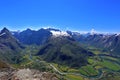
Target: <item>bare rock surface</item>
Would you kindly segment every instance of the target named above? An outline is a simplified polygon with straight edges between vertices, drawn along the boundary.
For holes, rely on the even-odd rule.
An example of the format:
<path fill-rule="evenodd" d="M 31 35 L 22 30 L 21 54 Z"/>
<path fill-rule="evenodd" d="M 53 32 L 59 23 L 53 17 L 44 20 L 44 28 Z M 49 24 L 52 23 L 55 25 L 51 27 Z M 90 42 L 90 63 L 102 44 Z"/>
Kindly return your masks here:
<path fill-rule="evenodd" d="M 0 71 L 0 80 L 59 80 L 57 76 L 55 76 L 57 75 L 52 73 L 46 72 L 41 72 L 37 70 L 29 69 L 18 69 L 20 70 L 16 70 L 12 71 L 13 70 L 9 71 L 11 70 Z"/>

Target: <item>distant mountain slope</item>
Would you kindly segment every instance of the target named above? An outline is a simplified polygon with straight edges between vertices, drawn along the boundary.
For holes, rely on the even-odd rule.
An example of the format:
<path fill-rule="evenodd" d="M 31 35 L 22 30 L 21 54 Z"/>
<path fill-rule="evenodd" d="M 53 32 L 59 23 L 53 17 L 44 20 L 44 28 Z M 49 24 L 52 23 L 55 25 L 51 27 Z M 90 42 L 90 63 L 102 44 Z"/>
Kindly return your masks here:
<path fill-rule="evenodd" d="M 47 39 L 48 39 L 51 34 L 51 32 L 45 29 L 41 29 L 37 31 L 32 30 L 28 29 L 26 30 L 21 32 L 15 33 L 12 35 L 14 36 L 21 42 L 24 44 L 31 45 L 31 44 L 35 44 L 39 45 L 45 43 Z"/>
<path fill-rule="evenodd" d="M 73 67 L 79 67 L 87 64 L 88 62 L 87 63 L 87 59 L 89 56 L 93 56 L 93 53 L 90 52 L 86 50 L 79 45 L 79 43 L 78 43 L 72 38 L 68 36 L 63 36 L 55 37 L 57 36 L 52 36 L 47 42 L 44 46 L 43 44 L 43 46 L 37 54 L 38 55 L 40 56 L 45 60 L 49 62 L 53 62 L 66 65 Z"/>
<path fill-rule="evenodd" d="M 5 29 L 1 30 L 0 35 L 0 59 L 6 61 L 10 62 L 14 62 L 19 54 L 21 49 L 24 48 L 23 45 L 19 44 L 21 43 L 19 42 L 13 37 L 11 33 L 8 29 L 4 28 Z"/>
<path fill-rule="evenodd" d="M 103 35 L 97 34 L 99 35 L 92 35 L 88 36 L 85 40 L 88 44 L 93 45 L 97 47 L 104 48 L 104 49 L 108 49 L 111 54 L 114 55 L 119 55 L 120 57 L 120 52 L 119 54 L 120 50 L 120 35 L 115 34 L 111 35 Z"/>
<path fill-rule="evenodd" d="M 120 57 L 120 52 L 119 54 L 120 50 L 120 34 L 88 34 L 90 33 L 85 34 L 71 33 L 73 32 L 69 33 L 71 32 L 68 33 L 71 34 L 72 37 L 77 41 L 81 43 L 86 44 L 92 46 L 94 46 L 98 48 L 103 48 L 105 50 L 109 51 L 109 53 L 112 53 L 110 54 L 117 56 L 115 55 L 119 55 Z"/>
<path fill-rule="evenodd" d="M 108 35 L 104 34 L 88 33 L 84 33 L 82 34 L 78 32 L 65 31 L 61 31 L 58 29 L 54 29 L 52 28 L 44 29 L 43 28 L 37 31 L 32 30 L 28 29 L 24 31 L 16 33 L 14 35 L 18 40 L 24 44 L 31 45 L 31 44 L 35 44 L 40 45 L 46 43 L 47 41 L 51 36 L 52 35 L 57 36 L 55 37 L 60 36 L 70 36 L 77 41 L 83 44 L 83 45 L 86 44 L 92 46 L 94 46 L 98 48 L 102 48 L 106 50 L 113 55 L 119 55 L 120 57 L 120 48 L 119 50 L 120 46 L 120 35 L 116 34 L 110 34 Z"/>
<path fill-rule="evenodd" d="M 70 35 L 66 33 L 68 32 L 62 31 L 61 31 L 58 29 L 49 28 L 45 29 L 41 28 L 41 29 L 37 31 L 29 29 L 25 30 L 21 32 L 13 32 L 13 36 L 17 38 L 18 40 L 24 44 L 30 45 L 35 44 L 40 45 L 46 43 L 46 41 L 47 41 L 50 36 L 51 38 L 51 35 L 59 36 L 59 35 L 63 36 L 62 35 L 66 36 Z"/>

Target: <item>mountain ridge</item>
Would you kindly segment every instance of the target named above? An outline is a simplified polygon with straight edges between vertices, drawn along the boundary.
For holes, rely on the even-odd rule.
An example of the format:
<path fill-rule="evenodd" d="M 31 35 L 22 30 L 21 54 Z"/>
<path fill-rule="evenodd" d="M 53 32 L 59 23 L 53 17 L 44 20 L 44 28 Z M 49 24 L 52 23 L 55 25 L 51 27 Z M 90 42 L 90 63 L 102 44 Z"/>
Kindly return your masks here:
<path fill-rule="evenodd" d="M 25 44 L 34 44 L 41 45 L 47 42 L 47 40 L 52 36 L 56 36 L 54 37 L 61 36 L 70 36 L 78 42 L 86 44 L 90 44 L 88 45 L 93 46 L 100 48 L 103 48 L 109 51 L 109 53 L 115 54 L 116 55 L 120 55 L 119 53 L 120 49 L 119 51 L 120 43 L 120 39 L 119 41 L 120 37 L 119 38 L 120 34 L 112 33 L 114 34 L 106 34 L 94 32 L 90 33 L 89 32 L 87 33 L 81 34 L 83 33 L 68 31 L 62 31 L 58 29 L 50 28 L 45 28 L 47 29 L 42 28 L 37 31 L 32 30 L 28 29 L 30 30 L 26 30 L 22 32 L 21 32 L 18 34 L 16 35 L 15 33 L 14 35 L 19 41 Z M 35 37 L 30 37 L 32 36 L 37 36 Z M 25 36 L 24 37 L 24 38 L 21 37 Z M 26 35 L 27 34 L 29 35 Z"/>
<path fill-rule="evenodd" d="M 94 54 L 93 53 L 86 50 L 79 45 L 79 43 L 78 43 L 72 38 L 68 36 L 67 37 L 65 36 L 60 37 L 62 36 L 58 37 L 51 37 L 43 47 L 42 45 L 42 47 L 37 54 L 38 55 L 40 56 L 45 60 L 49 62 L 53 62 L 66 65 L 73 67 L 76 67 L 74 66 L 79 67 L 85 65 L 88 63 L 86 60 L 89 56 L 94 56 Z M 81 64 L 78 64 L 79 63 Z"/>
<path fill-rule="evenodd" d="M 18 42 L 16 38 L 12 36 L 11 32 L 6 28 L 3 28 L 3 30 L 1 30 L 0 35 L 1 35 L 0 38 L 0 56 L 1 60 L 9 62 L 14 62 L 12 59 L 18 58 L 14 56 L 18 56 L 20 52 L 18 51 L 21 51 L 24 47 L 19 41 Z"/>

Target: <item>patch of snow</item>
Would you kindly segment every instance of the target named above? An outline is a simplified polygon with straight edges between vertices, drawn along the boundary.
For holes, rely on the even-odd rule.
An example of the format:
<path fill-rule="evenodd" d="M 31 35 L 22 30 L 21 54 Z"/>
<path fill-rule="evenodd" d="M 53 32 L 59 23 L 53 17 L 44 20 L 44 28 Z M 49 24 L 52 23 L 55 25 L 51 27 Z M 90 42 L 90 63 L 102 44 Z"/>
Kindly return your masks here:
<path fill-rule="evenodd" d="M 44 29 L 49 29 L 51 27 L 41 27 Z"/>
<path fill-rule="evenodd" d="M 120 33 L 118 33 L 114 36 L 119 36 L 120 34 Z"/>
<path fill-rule="evenodd" d="M 93 28 L 90 33 L 92 34 L 90 35 L 94 35 L 96 32 Z"/>
<path fill-rule="evenodd" d="M 101 36 L 104 38 L 107 36 L 105 35 Z"/>
<path fill-rule="evenodd" d="M 62 36 L 70 36 L 67 32 L 61 31 L 49 31 L 51 32 L 53 36 L 57 37 Z"/>
<path fill-rule="evenodd" d="M 16 33 L 12 32 L 12 36 L 13 35 Z"/>
<path fill-rule="evenodd" d="M 54 29 L 56 27 L 50 26 L 44 26 L 41 28 L 46 29 L 53 28 Z"/>
<path fill-rule="evenodd" d="M 0 36 L 2 36 L 6 34 L 7 33 L 4 33 L 0 34 Z"/>
<path fill-rule="evenodd" d="M 111 51 L 115 50 L 113 49 L 109 50 Z"/>

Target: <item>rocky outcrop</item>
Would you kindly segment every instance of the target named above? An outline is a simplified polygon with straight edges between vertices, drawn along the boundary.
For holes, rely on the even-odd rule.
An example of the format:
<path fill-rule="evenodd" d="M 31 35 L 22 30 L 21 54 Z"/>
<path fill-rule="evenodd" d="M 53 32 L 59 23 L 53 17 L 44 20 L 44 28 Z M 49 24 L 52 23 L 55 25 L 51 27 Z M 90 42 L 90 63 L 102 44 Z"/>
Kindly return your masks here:
<path fill-rule="evenodd" d="M 0 80 L 59 80 L 56 74 L 47 72 L 41 72 L 37 70 L 29 69 L 21 69 L 17 70 L 6 70 L 0 71 Z"/>

